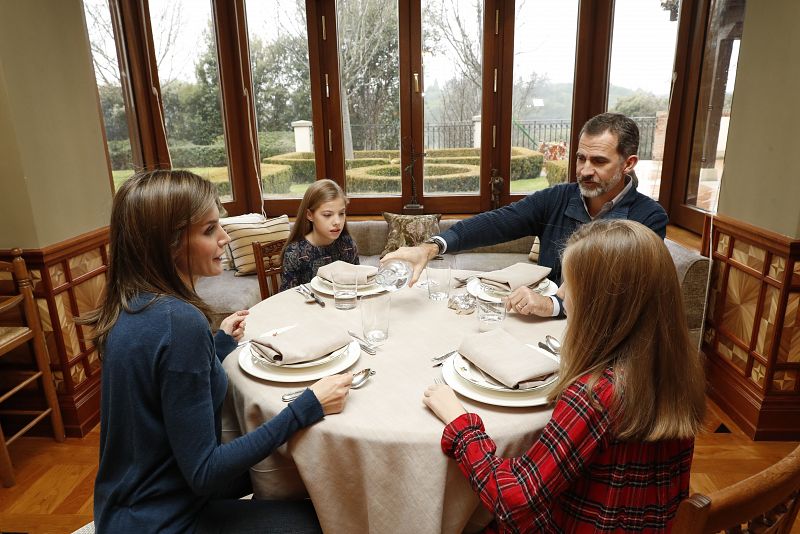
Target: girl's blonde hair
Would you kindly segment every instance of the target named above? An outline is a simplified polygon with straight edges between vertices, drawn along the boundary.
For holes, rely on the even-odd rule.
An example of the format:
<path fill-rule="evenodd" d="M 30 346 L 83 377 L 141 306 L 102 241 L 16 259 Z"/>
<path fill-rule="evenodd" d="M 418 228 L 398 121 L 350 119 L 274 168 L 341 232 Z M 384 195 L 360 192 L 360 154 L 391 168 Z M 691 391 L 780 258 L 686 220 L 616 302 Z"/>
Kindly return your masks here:
<path fill-rule="evenodd" d="M 322 179 L 316 181 L 308 187 L 299 206 L 296 218 L 293 225 L 286 243 L 281 253 L 282 258 L 287 246 L 291 243 L 302 240 L 305 236 L 313 230 L 313 224 L 306 217 L 306 210 L 315 211 L 324 203 L 341 198 L 345 201 L 346 206 L 349 202 L 347 196 L 339 185 L 331 179 Z M 347 223 L 345 222 L 341 235 L 348 234 Z"/>
<path fill-rule="evenodd" d="M 216 189 L 212 183 L 186 170 L 157 170 L 136 174 L 124 182 L 114 195 L 110 223 L 109 266 L 107 274 L 104 300 L 100 308 L 87 315 L 80 323 L 92 326 L 95 339 L 102 355 L 108 334 L 122 312 L 135 313 L 144 308 L 132 309 L 131 300 L 142 292 L 154 294 L 153 301 L 160 296 L 169 295 L 188 302 L 201 310 L 208 319 L 211 311 L 195 292 L 193 285 L 187 285 L 181 277 L 176 264 L 177 254 L 185 253 L 189 279 L 193 280 L 189 247 L 182 247 L 191 224 L 197 223 L 205 213 L 219 203 Z"/>
<path fill-rule="evenodd" d="M 700 352 L 690 344 L 680 287 L 673 261 L 664 243 L 652 230 L 637 222 L 625 220 L 599 220 L 580 227 L 570 238 L 563 257 L 564 280 L 570 293 L 569 321 L 564 335 L 560 376 L 556 388 L 550 395 L 551 401 L 586 373 L 590 375 L 588 384 L 591 389 L 604 370 L 612 366 L 615 378 L 612 410 L 616 437 L 625 440 L 654 441 L 693 437 L 701 424 L 705 403 L 705 378 Z"/>

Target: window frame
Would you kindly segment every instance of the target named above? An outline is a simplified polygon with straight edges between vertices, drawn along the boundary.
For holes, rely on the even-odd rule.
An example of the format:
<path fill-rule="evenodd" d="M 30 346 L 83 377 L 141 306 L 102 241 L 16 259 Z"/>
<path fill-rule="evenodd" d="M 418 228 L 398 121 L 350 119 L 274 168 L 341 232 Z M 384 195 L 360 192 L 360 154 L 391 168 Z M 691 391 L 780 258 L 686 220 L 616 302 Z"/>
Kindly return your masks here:
<path fill-rule="evenodd" d="M 224 204 L 230 214 L 265 210 L 271 215 L 295 215 L 300 199 L 261 199 L 259 190 L 260 170 L 245 7 L 245 0 L 211 0 L 218 49 L 223 120 L 233 200 Z M 478 195 L 424 196 L 421 157 L 416 160 L 414 170 L 418 199 L 425 213 L 466 214 L 486 211 L 492 206 L 489 182 L 493 170 L 506 179 L 510 175 L 511 117 L 515 0 L 484 0 L 482 118 L 487 127 L 481 129 L 480 189 Z M 676 223 L 700 233 L 705 212 L 682 203 L 688 181 L 703 54 L 711 0 L 682 0 L 680 13 L 659 200 Z M 142 169 L 169 168 L 170 164 L 147 0 L 109 0 L 121 68 L 134 163 Z M 345 187 L 345 174 L 336 28 L 336 4 L 334 0 L 306 0 L 312 107 L 317 178 L 328 177 Z M 580 1 L 578 9 L 576 54 L 571 123 L 577 125 L 606 110 L 609 79 L 614 0 Z M 414 140 L 414 146 L 422 146 L 424 126 L 422 92 L 413 85 L 413 74 L 422 74 L 422 28 L 421 0 L 398 0 L 399 31 L 400 136 Z M 353 196 L 348 211 L 356 215 L 374 215 L 383 211 L 402 212 L 411 199 L 409 182 L 404 178 L 400 196 Z M 500 202 L 501 206 L 520 199 L 526 195 L 510 193 L 510 180 L 504 180 Z M 571 128 L 570 147 L 577 147 L 580 128 Z M 574 148 L 569 157 L 569 181 L 574 181 Z M 401 149 L 401 164 L 404 169 L 411 163 L 411 156 Z M 493 79 L 497 69 L 497 88 Z"/>

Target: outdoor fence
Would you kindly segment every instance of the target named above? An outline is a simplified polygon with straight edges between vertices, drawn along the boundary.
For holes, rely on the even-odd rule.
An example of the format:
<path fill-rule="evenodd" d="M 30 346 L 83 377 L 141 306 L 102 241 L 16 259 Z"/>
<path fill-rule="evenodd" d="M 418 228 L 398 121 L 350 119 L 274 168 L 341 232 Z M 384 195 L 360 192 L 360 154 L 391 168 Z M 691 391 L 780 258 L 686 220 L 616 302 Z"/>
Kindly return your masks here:
<path fill-rule="evenodd" d="M 537 150 L 542 142 L 550 143 L 569 142 L 571 129 L 571 121 L 567 119 L 545 119 L 541 120 L 513 120 L 512 129 L 512 146 L 523 147 Z M 458 148 L 473 148 L 477 123 L 473 121 L 459 121 L 448 123 L 425 123 L 424 128 L 424 148 L 429 149 Z M 351 131 L 354 150 L 398 150 L 400 135 L 399 123 L 391 124 L 351 124 Z M 640 133 L 639 158 L 645 160 L 652 159 L 652 155 L 656 126 L 656 117 L 632 117 L 638 126 Z"/>

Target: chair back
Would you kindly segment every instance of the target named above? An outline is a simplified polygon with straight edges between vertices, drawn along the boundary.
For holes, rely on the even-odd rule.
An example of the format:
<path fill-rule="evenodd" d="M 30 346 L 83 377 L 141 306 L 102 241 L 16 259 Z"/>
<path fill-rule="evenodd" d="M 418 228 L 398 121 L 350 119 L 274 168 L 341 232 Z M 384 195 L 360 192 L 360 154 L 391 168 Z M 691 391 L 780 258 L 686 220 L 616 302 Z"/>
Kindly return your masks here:
<path fill-rule="evenodd" d="M 680 504 L 672 528 L 672 532 L 684 534 L 704 534 L 717 533 L 722 531 L 732 533 L 789 534 L 795 521 L 800 503 L 800 445 L 792 453 L 772 466 L 740 482 L 707 495 L 694 494 Z"/>
<path fill-rule="evenodd" d="M 279 291 L 282 269 L 282 257 L 280 253 L 286 243 L 287 239 L 283 239 L 263 244 L 257 241 L 252 243 L 254 257 L 259 284 L 261 298 L 265 299 L 275 294 Z"/>

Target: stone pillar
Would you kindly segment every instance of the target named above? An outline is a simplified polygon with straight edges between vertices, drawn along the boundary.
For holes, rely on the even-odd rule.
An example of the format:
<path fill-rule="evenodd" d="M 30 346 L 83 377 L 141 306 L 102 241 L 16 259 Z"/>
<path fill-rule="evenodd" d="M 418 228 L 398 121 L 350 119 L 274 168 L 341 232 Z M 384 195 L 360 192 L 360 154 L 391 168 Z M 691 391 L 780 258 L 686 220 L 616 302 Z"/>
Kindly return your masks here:
<path fill-rule="evenodd" d="M 473 125 L 473 148 L 480 148 L 481 144 L 481 115 L 476 115 L 472 117 Z"/>
<path fill-rule="evenodd" d="M 307 120 L 301 120 L 290 123 L 294 131 L 295 145 L 295 152 L 313 152 L 312 122 Z"/>
<path fill-rule="evenodd" d="M 668 113 L 667 111 L 658 111 L 656 114 L 656 121 L 653 144 L 652 151 L 652 160 L 659 161 L 663 161 L 664 145 L 666 129 L 667 125 Z"/>

